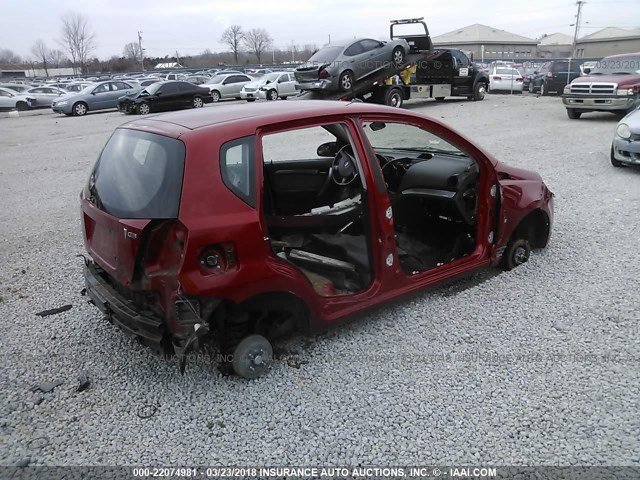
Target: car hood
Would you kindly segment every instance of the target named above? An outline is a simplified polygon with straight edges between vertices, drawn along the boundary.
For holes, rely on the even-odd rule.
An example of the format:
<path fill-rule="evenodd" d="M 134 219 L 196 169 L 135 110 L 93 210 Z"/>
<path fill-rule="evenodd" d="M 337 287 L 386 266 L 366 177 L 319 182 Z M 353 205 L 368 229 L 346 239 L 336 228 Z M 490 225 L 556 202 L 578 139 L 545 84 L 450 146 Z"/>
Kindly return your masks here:
<path fill-rule="evenodd" d="M 542 181 L 542 177 L 536 172 L 511 166 L 499 161 L 496 161 L 495 166 L 496 171 L 498 174 L 498 178 L 504 179 L 517 180 Z"/>
<path fill-rule="evenodd" d="M 640 84 L 640 75 L 591 75 L 579 77 L 575 79 L 571 82 L 572 84 L 583 83 L 593 83 L 597 82 L 612 83 L 616 83 L 621 86 L 633 85 Z"/>

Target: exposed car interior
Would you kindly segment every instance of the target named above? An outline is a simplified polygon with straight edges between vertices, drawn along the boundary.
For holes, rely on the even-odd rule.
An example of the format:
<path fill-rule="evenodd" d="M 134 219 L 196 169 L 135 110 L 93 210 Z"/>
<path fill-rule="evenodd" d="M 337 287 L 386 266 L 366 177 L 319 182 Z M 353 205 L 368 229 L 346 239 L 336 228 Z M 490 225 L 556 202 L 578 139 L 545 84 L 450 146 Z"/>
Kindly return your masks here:
<path fill-rule="evenodd" d="M 434 134 L 411 125 L 379 122 L 370 122 L 363 125 L 366 134 L 376 153 L 385 181 L 393 209 L 394 227 L 399 258 L 404 272 L 410 274 L 426 271 L 470 254 L 474 250 L 477 213 L 477 191 L 479 172 L 477 163 L 465 153 Z"/>
<path fill-rule="evenodd" d="M 277 256 L 290 262 L 302 271 L 320 295 L 327 296 L 351 294 L 366 290 L 372 279 L 369 238 L 369 226 L 366 201 L 358 162 L 354 154 L 346 127 L 340 124 L 333 124 L 265 135 L 262 140 L 264 168 L 264 212 L 273 251 Z"/>
<path fill-rule="evenodd" d="M 345 125 L 335 124 L 264 135 L 262 139 L 264 169 L 263 208 L 272 248 L 276 256 L 292 263 L 306 275 L 318 294 L 323 296 L 346 295 L 366 290 L 372 281 L 369 215 L 359 162 Z M 363 126 L 376 153 L 392 204 L 397 251 L 404 272 L 409 275 L 425 271 L 469 254 L 474 250 L 477 207 L 478 166 L 475 161 L 453 146 L 426 131 L 406 125 L 371 122 Z"/>

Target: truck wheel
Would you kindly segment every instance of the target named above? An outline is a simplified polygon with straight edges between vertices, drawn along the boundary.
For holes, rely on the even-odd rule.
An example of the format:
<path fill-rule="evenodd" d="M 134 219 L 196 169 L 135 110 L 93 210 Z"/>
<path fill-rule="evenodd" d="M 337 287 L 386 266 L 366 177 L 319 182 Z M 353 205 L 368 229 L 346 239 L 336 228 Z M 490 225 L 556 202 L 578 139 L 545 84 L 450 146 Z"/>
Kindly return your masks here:
<path fill-rule="evenodd" d="M 385 105 L 398 108 L 402 107 L 403 101 L 404 100 L 402 92 L 398 88 L 392 89 L 386 92 L 384 101 Z"/>
<path fill-rule="evenodd" d="M 254 379 L 265 375 L 269 371 L 273 358 L 273 350 L 269 341 L 264 336 L 255 334 L 248 336 L 241 341 L 234 350 L 233 355 L 232 366 L 235 373 L 243 378 Z"/>
<path fill-rule="evenodd" d="M 571 119 L 579 119 L 581 115 L 582 112 L 576 109 L 570 108 L 568 108 L 566 109 L 568 117 Z"/>
<path fill-rule="evenodd" d="M 340 89 L 344 91 L 348 91 L 352 89 L 354 83 L 353 76 L 352 72 L 351 72 L 347 70 L 340 75 L 339 80 L 339 85 Z"/>
<path fill-rule="evenodd" d="M 611 163 L 614 167 L 618 167 L 618 168 L 623 166 L 623 162 L 616 160 L 614 154 L 614 148 L 613 143 L 611 147 L 610 158 Z"/>
<path fill-rule="evenodd" d="M 474 93 L 473 97 L 472 97 L 474 101 L 482 101 L 484 98 L 486 94 L 487 87 L 485 83 L 479 82 L 475 85 L 474 89 Z"/>

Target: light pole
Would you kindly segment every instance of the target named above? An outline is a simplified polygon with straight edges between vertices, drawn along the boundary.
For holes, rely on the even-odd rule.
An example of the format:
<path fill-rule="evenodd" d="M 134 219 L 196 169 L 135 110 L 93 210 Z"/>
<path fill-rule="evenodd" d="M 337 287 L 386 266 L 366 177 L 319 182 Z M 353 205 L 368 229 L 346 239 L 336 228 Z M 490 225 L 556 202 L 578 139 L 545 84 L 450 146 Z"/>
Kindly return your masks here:
<path fill-rule="evenodd" d="M 143 33 L 142 31 L 138 31 L 138 41 L 139 47 L 140 59 L 141 71 L 144 72 L 144 56 L 142 46 L 142 38 L 141 34 Z"/>
<path fill-rule="evenodd" d="M 582 6 L 587 2 L 579 0 L 576 3 L 578 7 L 575 25 L 574 36 L 572 44 L 572 48 L 568 64 L 567 80 L 567 84 L 570 84 L 571 64 L 572 59 L 575 55 L 576 51 L 575 53 L 576 48 L 577 38 L 579 30 L 581 18 L 581 12 Z"/>

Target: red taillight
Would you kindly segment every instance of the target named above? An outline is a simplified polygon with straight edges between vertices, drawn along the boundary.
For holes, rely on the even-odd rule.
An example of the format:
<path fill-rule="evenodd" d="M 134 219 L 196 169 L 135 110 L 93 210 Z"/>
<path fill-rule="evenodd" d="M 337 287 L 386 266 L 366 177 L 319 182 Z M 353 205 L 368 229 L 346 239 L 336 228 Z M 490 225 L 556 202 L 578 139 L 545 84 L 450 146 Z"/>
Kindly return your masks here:
<path fill-rule="evenodd" d="M 553 73 L 551 72 L 547 72 L 546 77 L 551 78 L 553 78 Z"/>
<path fill-rule="evenodd" d="M 319 71 L 318 77 L 322 79 L 323 78 L 328 78 L 330 75 L 328 71 L 324 69 Z"/>
<path fill-rule="evenodd" d="M 516 82 L 523 82 L 523 78 L 522 77 L 518 77 L 517 79 L 516 77 Z"/>
<path fill-rule="evenodd" d="M 498 81 L 503 79 L 499 76 L 493 76 L 492 79 Z"/>

